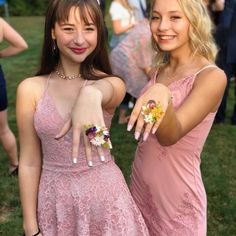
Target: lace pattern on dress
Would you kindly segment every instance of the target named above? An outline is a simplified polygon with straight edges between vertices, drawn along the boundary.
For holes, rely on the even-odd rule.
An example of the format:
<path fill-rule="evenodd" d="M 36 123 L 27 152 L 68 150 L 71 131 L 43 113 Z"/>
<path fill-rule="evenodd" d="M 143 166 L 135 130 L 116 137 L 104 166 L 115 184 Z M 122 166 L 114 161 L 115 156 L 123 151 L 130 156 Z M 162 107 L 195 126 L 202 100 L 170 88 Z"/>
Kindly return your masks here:
<path fill-rule="evenodd" d="M 44 171 L 41 179 L 39 195 L 38 211 L 40 228 L 42 231 L 43 235 L 87 236 L 89 235 L 98 236 L 105 235 L 109 236 L 113 235 L 122 236 L 126 236 L 149 235 L 143 219 L 131 196 L 124 179 L 119 169 L 115 165 L 113 161 L 94 168 L 90 171 L 81 173 L 69 173 Z"/>
<path fill-rule="evenodd" d="M 135 199 L 138 206 L 140 208 L 151 236 L 184 236 L 198 236 L 199 234 L 198 229 L 199 225 L 204 221 L 203 216 L 201 220 L 199 217 L 198 207 L 200 203 L 198 199 L 192 194 L 188 192 L 185 192 L 181 202 L 176 208 L 176 212 L 172 218 L 166 219 L 160 214 L 160 210 L 159 206 L 154 203 L 153 198 L 147 185 L 142 191 L 145 191 L 145 199 L 142 198 L 142 200 Z M 134 192 L 133 187 L 131 183 L 131 192 Z M 137 195 L 135 193 L 134 197 Z"/>

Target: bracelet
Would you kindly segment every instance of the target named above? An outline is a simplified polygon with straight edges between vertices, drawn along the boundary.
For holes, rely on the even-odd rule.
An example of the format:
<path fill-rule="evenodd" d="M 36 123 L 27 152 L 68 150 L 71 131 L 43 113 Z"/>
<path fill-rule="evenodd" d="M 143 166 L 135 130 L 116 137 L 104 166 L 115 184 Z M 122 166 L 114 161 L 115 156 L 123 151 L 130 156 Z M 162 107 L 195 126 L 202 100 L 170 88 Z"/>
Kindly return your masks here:
<path fill-rule="evenodd" d="M 32 236 L 36 236 L 40 234 L 41 232 L 39 228 L 37 233 L 32 235 Z"/>
<path fill-rule="evenodd" d="M 37 233 L 32 235 L 32 236 L 36 236 L 40 234 L 41 232 L 39 228 Z M 22 235 L 25 236 L 25 233 Z"/>

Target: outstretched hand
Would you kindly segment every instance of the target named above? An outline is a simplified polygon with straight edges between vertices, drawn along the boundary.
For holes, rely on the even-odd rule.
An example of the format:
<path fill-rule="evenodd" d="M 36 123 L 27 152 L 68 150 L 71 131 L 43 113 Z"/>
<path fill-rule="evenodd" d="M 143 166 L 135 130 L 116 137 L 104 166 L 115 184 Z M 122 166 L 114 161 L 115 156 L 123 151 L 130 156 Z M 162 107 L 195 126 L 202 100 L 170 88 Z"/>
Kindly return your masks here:
<path fill-rule="evenodd" d="M 91 144 L 85 132 L 87 125 L 95 125 L 101 127 L 105 127 L 105 125 L 102 108 L 102 95 L 100 91 L 96 89 L 91 86 L 86 86 L 82 88 L 74 106 L 70 120 L 66 122 L 61 130 L 56 137 L 58 139 L 62 137 L 72 128 L 72 155 L 73 163 L 77 163 L 77 161 L 79 150 L 80 138 L 82 137 L 84 141 L 85 149 L 87 160 L 88 165 L 91 167 L 93 164 L 92 159 L 92 155 Z M 103 147 L 97 145 L 97 152 L 100 157 L 101 161 L 105 160 L 103 151 Z"/>
<path fill-rule="evenodd" d="M 148 137 L 151 131 L 154 135 L 156 132 L 164 117 L 170 101 L 171 97 L 169 89 L 164 85 L 159 83 L 156 83 L 149 88 L 138 98 L 131 114 L 130 117 L 128 124 L 127 129 L 129 132 L 135 125 L 135 139 L 137 140 L 139 139 L 141 134 L 143 133 L 143 140 L 145 141 Z M 157 104 L 160 104 L 159 114 L 157 115 L 161 115 L 155 121 L 151 122 L 145 122 L 144 117 L 143 113 L 142 115 L 142 110 L 143 106 L 146 106 L 153 101 Z M 160 111 L 162 111 L 160 114 Z"/>

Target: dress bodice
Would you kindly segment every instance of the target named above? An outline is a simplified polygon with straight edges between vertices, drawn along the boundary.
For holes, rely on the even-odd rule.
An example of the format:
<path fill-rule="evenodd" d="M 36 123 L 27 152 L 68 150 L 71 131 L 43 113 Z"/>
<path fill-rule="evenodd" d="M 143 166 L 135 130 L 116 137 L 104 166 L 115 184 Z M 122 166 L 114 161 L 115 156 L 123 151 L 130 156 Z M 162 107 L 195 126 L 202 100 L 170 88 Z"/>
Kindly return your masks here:
<path fill-rule="evenodd" d="M 37 134 L 40 139 L 42 148 L 43 164 L 43 169 L 49 169 L 61 171 L 73 170 L 77 171 L 88 168 L 87 164 L 83 139 L 82 134 L 80 139 L 79 152 L 77 159 L 77 164 L 72 164 L 72 132 L 71 128 L 65 136 L 58 140 L 54 138 L 59 132 L 69 117 L 69 113 L 66 117 L 62 117 L 60 113 L 59 113 L 55 104 L 47 89 L 46 89 L 38 103 L 34 117 L 34 124 Z M 92 145 L 93 163 L 95 165 L 100 165 L 101 163 L 96 148 Z M 105 111 L 104 112 L 104 116 L 106 127 L 110 127 L 112 116 Z M 109 150 L 104 150 L 105 158 L 108 162 L 111 158 Z"/>
<path fill-rule="evenodd" d="M 212 113 L 209 113 L 200 124 L 199 124 L 188 133 L 175 144 L 171 146 L 174 148 L 180 148 L 188 149 L 191 153 L 194 152 L 199 158 L 204 144 L 211 128 L 216 112 Z M 201 70 L 196 73 L 185 77 L 176 81 L 175 81 L 168 85 L 168 87 L 171 93 L 173 107 L 176 110 L 183 104 L 188 97 L 191 92 L 196 76 L 203 70 Z M 157 73 L 153 73 L 153 76 L 148 86 L 147 87 L 151 86 L 152 84 L 156 83 L 156 79 L 158 75 L 158 71 L 155 72 Z M 210 67 L 215 67 L 214 65 L 210 65 L 202 69 Z M 155 134 L 149 138 L 156 139 Z M 161 150 L 166 148 L 160 145 Z"/>

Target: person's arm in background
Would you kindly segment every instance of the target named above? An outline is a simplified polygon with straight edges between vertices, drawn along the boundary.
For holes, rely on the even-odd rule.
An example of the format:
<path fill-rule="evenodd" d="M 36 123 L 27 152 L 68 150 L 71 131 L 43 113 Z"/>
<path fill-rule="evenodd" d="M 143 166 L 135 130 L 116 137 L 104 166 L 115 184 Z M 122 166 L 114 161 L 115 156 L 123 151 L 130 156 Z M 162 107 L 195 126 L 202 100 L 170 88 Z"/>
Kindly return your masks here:
<path fill-rule="evenodd" d="M 11 26 L 7 23 L 4 19 L 0 18 L 0 42 L 4 40 L 8 42 L 9 44 L 9 46 L 1 50 L 0 51 L 0 58 L 4 57 L 8 57 L 14 55 L 15 55 L 28 48 L 28 46 L 26 42 L 20 34 Z"/>
<path fill-rule="evenodd" d="M 215 0 L 211 5 L 211 10 L 214 11 L 223 11 L 225 3 L 225 0 Z"/>
<path fill-rule="evenodd" d="M 112 22 L 112 26 L 114 34 L 118 35 L 126 32 L 135 26 L 135 23 L 131 23 L 128 25 L 124 27 L 121 24 L 121 20 L 113 20 Z"/>
<path fill-rule="evenodd" d="M 124 25 L 122 25 L 122 16 L 124 9 L 119 4 L 115 3 L 115 4 L 112 2 L 113 5 L 111 5 L 109 11 L 111 18 L 112 24 L 112 28 L 113 32 L 115 35 L 119 35 L 125 33 L 130 30 L 130 29 L 134 27 L 135 23 L 134 19 L 132 19 L 132 15 L 130 15 L 130 19 L 128 24 Z"/>

